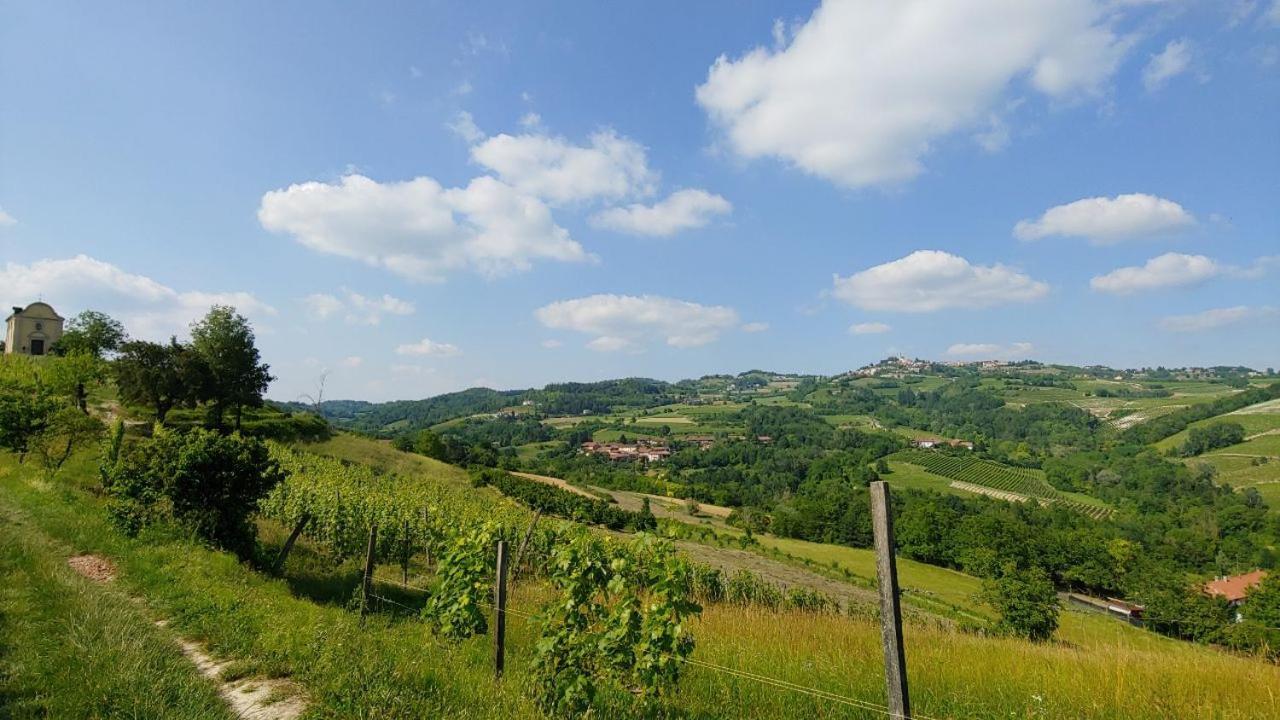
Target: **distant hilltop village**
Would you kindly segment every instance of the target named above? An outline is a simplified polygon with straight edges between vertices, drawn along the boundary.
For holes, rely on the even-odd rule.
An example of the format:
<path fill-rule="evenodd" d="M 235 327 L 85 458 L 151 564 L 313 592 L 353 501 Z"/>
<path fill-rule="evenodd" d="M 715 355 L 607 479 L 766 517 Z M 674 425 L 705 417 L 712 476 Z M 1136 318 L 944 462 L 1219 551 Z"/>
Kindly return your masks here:
<path fill-rule="evenodd" d="M 1056 373 L 1061 366 L 1031 360 L 1011 361 L 992 359 L 972 361 L 937 361 L 896 356 L 844 373 L 843 377 L 872 377 L 898 379 L 925 374 L 941 374 L 962 369 L 992 372 L 1013 371 L 1025 374 Z M 1201 380 L 1229 377 L 1269 377 L 1277 374 L 1273 368 L 1261 371 L 1241 366 L 1221 366 L 1205 367 L 1118 369 L 1103 365 L 1091 365 L 1078 368 L 1081 372 L 1103 379 L 1125 380 L 1130 379 Z"/>

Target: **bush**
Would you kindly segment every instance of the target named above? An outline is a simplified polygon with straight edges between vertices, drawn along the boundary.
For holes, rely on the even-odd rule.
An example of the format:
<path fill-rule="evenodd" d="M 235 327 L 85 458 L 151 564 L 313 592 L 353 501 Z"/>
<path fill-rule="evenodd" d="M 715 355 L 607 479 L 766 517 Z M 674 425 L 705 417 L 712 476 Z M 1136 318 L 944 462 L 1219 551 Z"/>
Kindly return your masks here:
<path fill-rule="evenodd" d="M 149 524 L 171 520 L 213 545 L 246 557 L 252 552 L 256 536 L 255 528 L 250 518 L 258 503 L 283 477 L 283 473 L 269 457 L 267 447 L 259 441 L 236 434 L 227 436 L 201 429 L 179 432 L 157 426 L 151 439 L 139 441 L 102 472 L 111 500 L 109 508 L 113 519 L 123 530 L 134 533 Z"/>
<path fill-rule="evenodd" d="M 1006 566 L 998 578 L 984 582 L 982 598 L 1001 615 L 997 629 L 1037 641 L 1049 640 L 1058 627 L 1060 606 L 1055 589 L 1048 575 L 1041 568 L 1035 567 L 1026 570 Z"/>

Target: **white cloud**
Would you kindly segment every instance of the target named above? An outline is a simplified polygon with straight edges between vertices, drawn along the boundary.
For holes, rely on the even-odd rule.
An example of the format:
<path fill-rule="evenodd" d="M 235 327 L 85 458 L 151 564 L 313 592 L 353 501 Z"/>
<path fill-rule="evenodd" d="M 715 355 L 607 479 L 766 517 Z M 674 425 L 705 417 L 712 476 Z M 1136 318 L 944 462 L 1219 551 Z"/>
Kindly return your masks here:
<path fill-rule="evenodd" d="M 653 194 L 659 176 L 648 168 L 645 148 L 634 141 L 618 135 L 613 130 L 602 130 L 592 135 L 587 146 L 575 145 L 563 138 L 539 134 L 510 135 L 500 134 L 472 147 L 471 156 L 474 161 L 497 174 L 502 180 L 524 192 L 554 204 L 597 199 L 617 199 Z"/>
<path fill-rule="evenodd" d="M 1154 92 L 1162 88 L 1168 81 L 1189 69 L 1192 57 L 1191 46 L 1186 39 L 1169 42 L 1162 52 L 1152 55 L 1142 72 L 1142 79 L 1147 92 Z"/>
<path fill-rule="evenodd" d="M 763 322 L 750 322 L 742 325 L 740 329 L 744 332 L 749 333 L 758 333 L 766 331 L 770 328 L 769 323 Z"/>
<path fill-rule="evenodd" d="M 119 318 L 132 336 L 161 340 L 171 334 L 183 335 L 191 322 L 202 317 L 212 305 L 230 305 L 251 319 L 275 315 L 277 310 L 248 292 L 178 291 L 146 276 L 130 273 L 112 264 L 81 254 L 69 259 L 36 261 L 28 265 L 9 262 L 0 268 L 0 290 L 2 306 L 24 305 L 41 297 L 67 316 L 89 308 L 101 310 Z"/>
<path fill-rule="evenodd" d="M 453 344 L 436 342 L 424 337 L 420 342 L 399 345 L 395 352 L 400 355 L 425 356 L 435 356 L 446 357 L 458 355 L 462 351 Z"/>
<path fill-rule="evenodd" d="M 961 257 L 941 251 L 920 250 L 900 259 L 864 270 L 849 277 L 834 276 L 833 296 L 865 310 L 883 310 L 905 312 L 930 312 L 950 308 L 981 308 L 1001 304 L 1037 300 L 1048 293 L 1049 286 L 1009 267 L 999 264 L 988 266 L 974 265 Z"/>
<path fill-rule="evenodd" d="M 339 298 L 331 294 L 319 293 L 308 295 L 304 300 L 309 315 L 315 320 L 325 320 L 342 313 L 347 324 L 379 325 L 383 315 L 409 315 L 415 311 L 413 304 L 385 293 L 379 298 L 369 298 L 343 287 L 343 298 Z"/>
<path fill-rule="evenodd" d="M 738 314 L 732 308 L 721 306 L 707 306 L 691 302 L 651 295 L 637 296 L 599 294 L 591 296 L 552 303 L 536 310 L 535 317 L 548 328 L 570 330 L 597 336 L 587 344 L 589 348 L 602 351 L 613 351 L 638 347 L 647 340 L 660 339 L 670 346 L 683 348 L 701 346 L 717 340 L 720 334 L 739 324 Z"/>
<path fill-rule="evenodd" d="M 485 135 L 476 124 L 472 116 L 469 112 L 463 111 L 457 114 L 452 122 L 447 124 L 446 127 L 469 144 L 474 144 L 485 138 Z"/>
<path fill-rule="evenodd" d="M 489 176 L 474 178 L 466 187 L 445 189 L 431 177 L 419 177 L 409 181 L 381 183 L 353 173 L 335 184 L 308 181 L 264 194 L 258 214 L 262 226 L 270 231 L 292 235 L 301 244 L 315 251 L 360 260 L 418 281 L 441 280 L 449 270 L 471 269 L 490 277 L 530 269 L 533 260 L 584 261 L 590 257 L 553 218 L 545 203 Z"/>
<path fill-rule="evenodd" d="M 316 320 L 326 320 L 340 312 L 344 306 L 343 302 L 333 295 L 321 293 L 314 293 L 303 298 L 303 302 L 306 306 L 306 310 L 309 316 Z"/>
<path fill-rule="evenodd" d="M 1034 350 L 1032 344 L 1028 342 L 1016 342 L 1008 345 L 1004 345 L 988 343 L 959 343 L 949 346 L 945 352 L 948 356 L 963 357 L 979 357 L 987 359 L 1024 359 Z"/>
<path fill-rule="evenodd" d="M 529 128 L 538 128 L 541 124 L 541 116 L 535 112 L 528 112 L 520 118 L 519 122 L 522 127 Z"/>
<path fill-rule="evenodd" d="M 546 349 L 553 349 L 560 348 L 563 344 L 560 340 L 554 339 L 548 339 L 541 341 L 540 346 Z"/>
<path fill-rule="evenodd" d="M 593 216 L 590 221 L 593 226 L 636 235 L 669 236 L 685 229 L 704 227 L 716 216 L 729 214 L 732 210 L 732 204 L 721 196 L 699 189 L 683 189 L 675 192 L 665 199 L 653 205 L 633 204 L 626 207 L 609 208 Z"/>
<path fill-rule="evenodd" d="M 709 69 L 707 81 L 696 89 L 697 101 L 726 135 L 730 148 L 745 158 L 778 157 L 811 174 L 851 187 L 900 182 L 917 176 L 930 146 L 953 132 L 979 126 L 1008 94 L 1022 91 L 1024 83 L 1048 98 L 1064 101 L 1101 92 L 1131 43 L 1112 29 L 1117 14 L 1095 0 L 969 0 L 827 0 L 792 34 L 774 32 L 775 49 L 757 47 L 734 61 L 722 54 Z"/>
<path fill-rule="evenodd" d="M 1136 193 L 1120 195 L 1113 198 L 1101 197 L 1087 198 L 1050 208 L 1037 220 L 1021 220 L 1014 227 L 1014 236 L 1023 241 L 1036 240 L 1051 236 L 1071 236 L 1087 238 L 1095 244 L 1110 244 L 1129 239 L 1164 234 L 1187 228 L 1195 224 L 1195 218 L 1176 202 L 1147 194 Z"/>
<path fill-rule="evenodd" d="M 360 367 L 363 363 L 363 358 L 360 356 L 348 356 L 339 361 L 339 366 L 346 368 L 352 369 Z"/>
<path fill-rule="evenodd" d="M 1192 314 L 1169 316 L 1162 318 L 1159 324 L 1162 329 L 1172 332 L 1198 332 L 1211 330 L 1236 324 L 1248 320 L 1263 318 L 1272 318 L 1280 316 L 1280 310 L 1272 307 L 1262 307 L 1237 306 L 1233 307 L 1212 309 Z"/>
<path fill-rule="evenodd" d="M 1118 294 L 1130 294 L 1143 291 L 1196 284 L 1223 273 L 1225 268 L 1207 256 L 1176 253 L 1171 252 L 1150 259 L 1142 266 L 1121 267 L 1109 273 L 1092 278 L 1091 287 L 1096 291 Z"/>
<path fill-rule="evenodd" d="M 12 216 L 1 208 L 0 209 L 0 228 L 13 226 L 17 224 L 17 220 Z"/>
<path fill-rule="evenodd" d="M 849 332 L 856 335 L 877 334 L 885 333 L 891 331 L 891 325 L 880 322 L 867 322 L 850 325 Z"/>

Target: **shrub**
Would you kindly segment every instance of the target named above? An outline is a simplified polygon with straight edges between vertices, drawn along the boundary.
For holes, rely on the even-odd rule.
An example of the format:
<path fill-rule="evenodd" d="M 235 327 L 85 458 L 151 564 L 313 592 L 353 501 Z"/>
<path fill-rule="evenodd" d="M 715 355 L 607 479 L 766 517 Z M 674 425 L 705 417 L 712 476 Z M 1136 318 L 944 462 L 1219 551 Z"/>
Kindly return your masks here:
<path fill-rule="evenodd" d="M 200 428 L 180 433 L 157 426 L 151 439 L 139 441 L 109 467 L 104 465 L 103 474 L 111 500 L 109 508 L 114 521 L 125 531 L 134 532 L 151 523 L 172 520 L 211 544 L 247 557 L 253 549 L 256 533 L 250 518 L 260 500 L 283 478 L 283 474 L 269 457 L 267 448 L 260 441 L 238 435 L 223 436 Z"/>
<path fill-rule="evenodd" d="M 997 629 L 1037 641 L 1049 640 L 1058 627 L 1060 606 L 1055 589 L 1048 575 L 1037 566 L 1024 571 L 1007 565 L 999 577 L 984 582 L 982 598 L 1001 615 Z"/>

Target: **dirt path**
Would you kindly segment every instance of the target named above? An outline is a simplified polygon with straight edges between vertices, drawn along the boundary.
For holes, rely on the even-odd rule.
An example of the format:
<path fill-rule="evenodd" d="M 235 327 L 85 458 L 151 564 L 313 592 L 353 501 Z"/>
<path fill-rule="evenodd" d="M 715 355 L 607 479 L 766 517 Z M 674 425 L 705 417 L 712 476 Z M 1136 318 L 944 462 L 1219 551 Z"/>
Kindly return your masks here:
<path fill-rule="evenodd" d="M 963 481 L 953 480 L 949 485 L 949 487 L 1008 501 L 1023 502 L 1027 502 L 1030 498 L 1021 494 L 996 489 Z"/>
<path fill-rule="evenodd" d="M 296 720 L 308 707 L 302 690 L 297 684 L 285 679 L 266 679 L 244 678 L 233 680 L 222 680 L 222 674 L 233 662 L 228 660 L 217 661 L 199 643 L 177 636 L 176 640 L 183 654 L 193 663 L 200 674 L 216 683 L 219 694 L 236 715 L 244 720 Z M 118 573 L 114 565 L 108 558 L 95 555 L 80 555 L 67 559 L 68 566 L 83 577 L 101 584 L 113 582 Z M 158 628 L 168 628 L 169 622 L 162 619 L 154 622 Z M 140 605 L 146 604 L 139 598 L 130 598 Z"/>
<path fill-rule="evenodd" d="M 512 475 L 554 486 L 560 489 L 585 497 L 593 499 L 600 499 L 591 493 L 575 486 L 562 479 L 546 476 L 523 472 L 511 472 Z"/>

